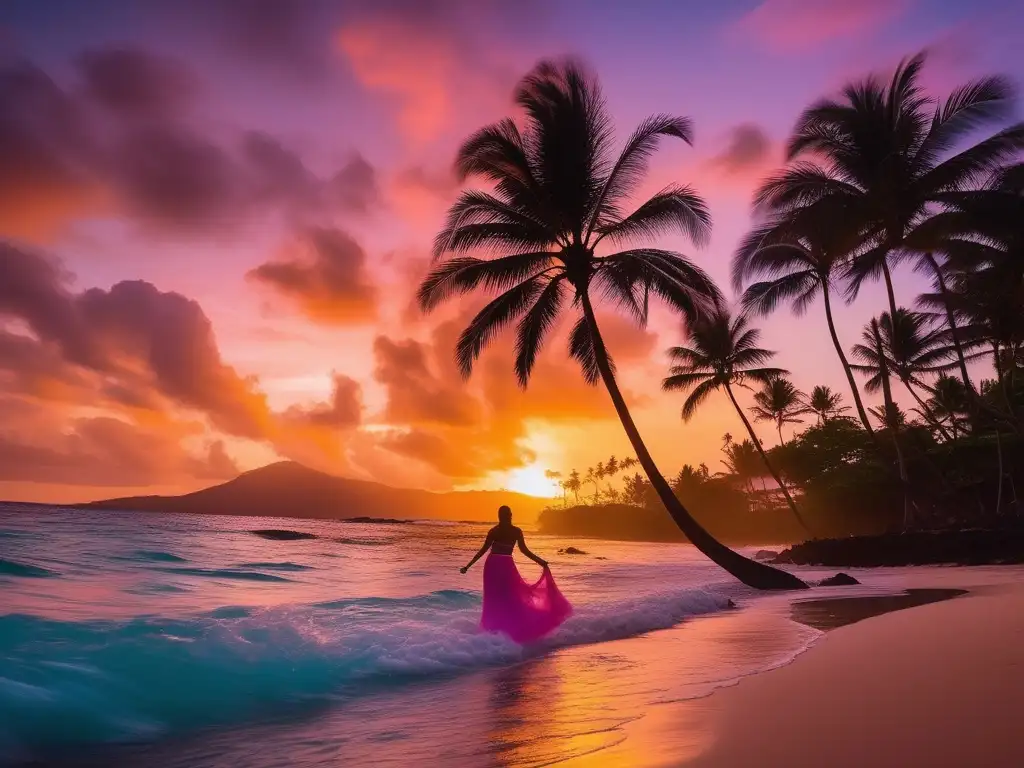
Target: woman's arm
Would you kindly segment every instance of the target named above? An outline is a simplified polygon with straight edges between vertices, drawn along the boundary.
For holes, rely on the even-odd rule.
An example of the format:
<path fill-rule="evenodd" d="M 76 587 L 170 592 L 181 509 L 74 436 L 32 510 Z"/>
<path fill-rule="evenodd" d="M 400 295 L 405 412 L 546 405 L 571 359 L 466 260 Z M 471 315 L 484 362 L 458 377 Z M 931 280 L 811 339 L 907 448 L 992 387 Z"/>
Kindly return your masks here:
<path fill-rule="evenodd" d="M 493 531 L 489 531 L 483 545 L 466 566 L 460 569 L 460 572 L 464 574 L 485 554 L 492 544 L 493 536 Z"/>
<path fill-rule="evenodd" d="M 520 529 L 518 533 L 517 543 L 521 552 L 530 559 L 535 562 L 543 568 L 548 569 L 548 563 L 544 560 L 533 553 L 529 550 L 525 542 L 524 536 L 521 529 Z"/>

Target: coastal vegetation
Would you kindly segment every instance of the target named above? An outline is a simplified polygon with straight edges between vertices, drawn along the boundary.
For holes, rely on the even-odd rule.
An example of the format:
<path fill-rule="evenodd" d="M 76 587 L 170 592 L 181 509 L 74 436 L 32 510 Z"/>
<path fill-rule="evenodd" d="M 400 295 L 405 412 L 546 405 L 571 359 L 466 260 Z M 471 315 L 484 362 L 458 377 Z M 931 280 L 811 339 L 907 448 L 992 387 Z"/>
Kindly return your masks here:
<path fill-rule="evenodd" d="M 761 588 L 802 587 L 795 577 L 740 556 L 720 541 L 777 539 L 973 527 L 1019 526 L 1024 475 L 1024 223 L 1024 123 L 1010 124 L 1014 88 L 1002 77 L 979 78 L 940 98 L 923 90 L 924 54 L 903 61 L 889 80 L 867 77 L 804 110 L 787 142 L 786 164 L 755 192 L 755 224 L 733 255 L 732 274 L 737 310 L 691 258 L 650 245 L 657 234 L 680 232 L 698 247 L 708 239 L 712 222 L 706 204 L 692 188 L 674 184 L 638 206 L 630 203 L 660 137 L 692 140 L 690 120 L 657 115 L 641 123 L 618 156 L 611 154 L 611 125 L 596 81 L 575 64 L 541 63 L 519 86 L 515 99 L 526 117 L 490 125 L 466 140 L 455 163 L 461 179 L 480 179 L 491 191 L 463 191 L 435 243 L 436 265 L 420 287 L 420 304 L 426 311 L 460 294 L 481 290 L 498 294 L 473 319 L 458 342 L 455 355 L 465 375 L 495 333 L 514 325 L 516 334 L 515 376 L 524 388 L 543 342 L 567 310 L 574 318 L 568 348 L 589 383 L 603 382 L 637 458 L 609 458 L 563 479 L 563 508 L 548 510 L 540 523 L 547 530 L 597 535 L 599 529 L 628 530 L 641 539 L 638 510 L 666 509 L 681 535 L 746 584 Z M 728 396 L 748 436 L 738 443 L 726 436 L 722 473 L 688 465 L 670 480 L 655 464 L 630 414 L 593 307 L 601 299 L 645 326 L 651 297 L 675 309 L 689 341 L 673 349 L 664 390 L 684 393 L 684 421 L 716 390 Z M 761 348 L 754 320 L 787 305 L 800 315 L 818 300 L 849 392 L 818 385 L 806 396 L 782 369 L 767 365 L 778 353 Z M 883 282 L 887 305 L 867 321 L 859 344 L 840 338 L 833 318 L 836 301 L 855 302 L 869 281 Z M 928 276 L 933 289 L 918 297 L 898 295 L 891 273 L 906 264 Z M 742 408 L 735 390 L 757 384 L 753 408 Z M 767 448 L 754 423 L 771 424 L 779 443 Z M 815 421 L 787 441 L 782 431 L 807 416 Z M 907 392 L 915 407 L 901 409 L 894 390 Z"/>

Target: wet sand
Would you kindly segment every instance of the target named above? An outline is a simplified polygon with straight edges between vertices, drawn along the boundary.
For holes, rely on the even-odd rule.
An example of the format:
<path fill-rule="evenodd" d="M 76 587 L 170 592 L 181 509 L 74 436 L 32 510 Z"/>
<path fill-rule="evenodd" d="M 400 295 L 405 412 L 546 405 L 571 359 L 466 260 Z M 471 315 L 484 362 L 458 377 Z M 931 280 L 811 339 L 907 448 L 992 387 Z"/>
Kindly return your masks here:
<path fill-rule="evenodd" d="M 567 763 L 572 767 L 638 765 L 636 743 L 645 743 L 644 765 L 702 768 L 784 767 L 877 768 L 1005 768 L 1024 765 L 1024 740 L 1021 736 L 1021 716 L 1024 706 L 1024 586 L 991 589 L 886 614 L 835 629 L 790 665 L 745 679 L 706 698 L 651 709 L 643 719 L 626 728 L 626 741 L 634 745 L 629 753 L 614 748 Z"/>

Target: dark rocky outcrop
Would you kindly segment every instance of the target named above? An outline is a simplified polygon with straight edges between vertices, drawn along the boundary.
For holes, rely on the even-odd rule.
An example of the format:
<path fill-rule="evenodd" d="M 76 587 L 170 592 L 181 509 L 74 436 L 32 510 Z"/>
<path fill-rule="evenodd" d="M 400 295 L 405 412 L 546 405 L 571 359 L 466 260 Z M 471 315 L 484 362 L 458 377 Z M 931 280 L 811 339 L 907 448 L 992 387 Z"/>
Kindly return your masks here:
<path fill-rule="evenodd" d="M 558 554 L 563 555 L 586 555 L 590 553 L 572 546 L 568 547 L 563 549 L 558 549 Z"/>
<path fill-rule="evenodd" d="M 250 531 L 255 535 L 272 540 L 298 540 L 317 539 L 316 535 L 310 533 L 283 529 L 261 529 Z"/>
<path fill-rule="evenodd" d="M 971 565 L 1024 563 L 1024 526 L 1005 529 L 982 529 L 916 532 L 815 540 L 796 545 L 780 553 L 772 562 L 778 564 L 811 565 L 843 567 L 888 567 L 943 564 Z"/>
<path fill-rule="evenodd" d="M 764 561 L 770 561 L 778 556 L 779 552 L 765 549 L 760 549 L 753 556 L 755 560 Z"/>
<path fill-rule="evenodd" d="M 848 574 L 840 572 L 819 582 L 818 586 L 848 586 L 861 584 L 858 580 Z"/>

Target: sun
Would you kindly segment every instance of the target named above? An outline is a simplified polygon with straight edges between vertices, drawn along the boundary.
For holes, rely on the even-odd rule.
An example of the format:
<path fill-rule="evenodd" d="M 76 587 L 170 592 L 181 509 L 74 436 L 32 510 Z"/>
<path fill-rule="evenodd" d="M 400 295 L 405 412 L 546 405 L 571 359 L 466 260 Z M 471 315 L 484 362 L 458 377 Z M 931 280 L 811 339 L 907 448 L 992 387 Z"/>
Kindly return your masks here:
<path fill-rule="evenodd" d="M 548 476 L 544 467 L 537 465 L 531 465 L 506 472 L 502 485 L 509 490 L 537 497 L 552 498 L 560 495 L 560 489 L 557 480 Z"/>

